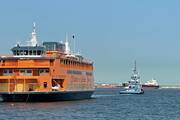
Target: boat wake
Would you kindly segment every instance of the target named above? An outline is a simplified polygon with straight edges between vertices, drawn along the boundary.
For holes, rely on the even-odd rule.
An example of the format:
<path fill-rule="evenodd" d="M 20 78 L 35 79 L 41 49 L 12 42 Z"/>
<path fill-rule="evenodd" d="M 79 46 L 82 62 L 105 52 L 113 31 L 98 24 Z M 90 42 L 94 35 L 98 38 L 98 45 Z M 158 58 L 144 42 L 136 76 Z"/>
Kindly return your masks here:
<path fill-rule="evenodd" d="M 0 95 L 0 102 L 3 102 L 4 101 L 2 97 Z"/>
<path fill-rule="evenodd" d="M 115 95 L 92 95 L 92 98 L 97 98 L 106 97 L 117 96 Z"/>
<path fill-rule="evenodd" d="M 136 95 L 134 94 L 121 94 L 119 95 L 127 96 L 132 95 Z"/>
<path fill-rule="evenodd" d="M 177 86 L 169 86 L 165 87 L 161 87 L 158 89 L 180 89 L 180 87 L 179 86 L 175 87 Z"/>

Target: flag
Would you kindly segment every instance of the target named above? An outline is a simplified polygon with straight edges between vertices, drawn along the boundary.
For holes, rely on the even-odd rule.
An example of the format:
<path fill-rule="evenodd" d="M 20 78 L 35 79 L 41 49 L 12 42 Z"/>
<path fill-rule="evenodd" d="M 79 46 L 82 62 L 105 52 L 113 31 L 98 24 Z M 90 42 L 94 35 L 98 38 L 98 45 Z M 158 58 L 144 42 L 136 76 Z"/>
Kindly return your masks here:
<path fill-rule="evenodd" d="M 74 33 L 72 36 L 73 40 L 75 37 Z"/>

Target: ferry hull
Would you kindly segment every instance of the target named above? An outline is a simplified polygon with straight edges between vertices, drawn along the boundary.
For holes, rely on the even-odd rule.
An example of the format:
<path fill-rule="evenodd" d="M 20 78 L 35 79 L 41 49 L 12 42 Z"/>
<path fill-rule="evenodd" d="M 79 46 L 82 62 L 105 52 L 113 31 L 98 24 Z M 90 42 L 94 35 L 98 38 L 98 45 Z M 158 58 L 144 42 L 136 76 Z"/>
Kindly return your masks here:
<path fill-rule="evenodd" d="M 62 101 L 75 100 L 90 99 L 92 94 L 93 94 L 94 91 L 74 91 L 72 92 L 34 92 L 28 93 L 30 92 L 26 92 L 6 93 L 8 92 L 4 93 L 0 93 L 0 101 L 3 102 L 38 102 L 45 101 L 43 102 L 48 101 Z"/>

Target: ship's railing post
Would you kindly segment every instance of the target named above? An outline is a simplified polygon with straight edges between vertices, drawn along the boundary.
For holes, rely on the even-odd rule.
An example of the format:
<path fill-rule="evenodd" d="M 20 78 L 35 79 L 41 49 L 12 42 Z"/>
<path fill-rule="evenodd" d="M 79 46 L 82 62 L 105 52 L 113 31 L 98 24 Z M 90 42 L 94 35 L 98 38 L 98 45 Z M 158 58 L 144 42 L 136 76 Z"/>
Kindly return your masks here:
<path fill-rule="evenodd" d="M 24 83 L 23 88 L 24 93 L 25 91 L 25 87 L 26 89 L 25 84 L 25 80 L 24 78 L 23 85 Z"/>
<path fill-rule="evenodd" d="M 8 91 L 10 94 L 10 79 L 8 79 Z"/>

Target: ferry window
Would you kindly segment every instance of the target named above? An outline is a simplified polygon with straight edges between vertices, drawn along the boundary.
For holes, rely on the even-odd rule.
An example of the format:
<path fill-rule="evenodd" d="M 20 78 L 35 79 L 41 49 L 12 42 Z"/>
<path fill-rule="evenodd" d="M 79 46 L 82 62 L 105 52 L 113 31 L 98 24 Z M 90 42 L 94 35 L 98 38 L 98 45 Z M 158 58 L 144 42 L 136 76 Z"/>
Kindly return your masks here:
<path fill-rule="evenodd" d="M 19 69 L 19 71 L 20 75 L 24 75 L 31 76 L 32 74 L 32 69 Z"/>
<path fill-rule="evenodd" d="M 59 63 L 64 64 L 64 61 L 62 60 L 59 61 L 61 62 Z"/>
<path fill-rule="evenodd" d="M 10 68 L 9 73 L 12 73 L 12 70 Z"/>
<path fill-rule="evenodd" d="M 22 50 L 20 50 L 19 53 L 19 55 L 22 55 Z"/>
<path fill-rule="evenodd" d="M 41 51 L 39 49 L 37 52 L 37 55 L 41 55 Z"/>
<path fill-rule="evenodd" d="M 49 69 L 39 69 L 39 73 L 49 73 Z"/>
<path fill-rule="evenodd" d="M 72 70 L 68 70 L 67 73 L 70 74 L 84 74 L 80 71 Z"/>
<path fill-rule="evenodd" d="M 13 73 L 12 69 L 4 69 L 3 71 L 3 75 L 11 75 Z"/>
<path fill-rule="evenodd" d="M 45 72 L 48 73 L 49 73 L 49 69 L 45 69 Z"/>
<path fill-rule="evenodd" d="M 30 50 L 29 53 L 29 55 L 32 55 L 32 50 Z"/>
<path fill-rule="evenodd" d="M 7 73 L 7 70 L 3 70 L 3 73 Z"/>
<path fill-rule="evenodd" d="M 28 55 L 28 50 L 25 50 L 24 53 L 24 55 Z"/>
<path fill-rule="evenodd" d="M 15 51 L 13 51 L 13 55 L 16 55 L 18 53 Z"/>
<path fill-rule="evenodd" d="M 27 70 L 27 73 L 32 73 L 32 70 Z"/>
<path fill-rule="evenodd" d="M 21 73 L 25 73 L 25 70 L 23 69 L 20 70 Z"/>
<path fill-rule="evenodd" d="M 16 55 L 19 55 L 19 51 L 17 51 Z"/>
<path fill-rule="evenodd" d="M 47 88 L 47 82 L 44 82 L 43 86 L 44 84 L 44 88 Z"/>
<path fill-rule="evenodd" d="M 39 73 L 43 73 L 43 69 L 41 69 L 40 68 Z"/>
<path fill-rule="evenodd" d="M 50 60 L 50 65 L 53 66 L 54 64 L 54 60 Z"/>
<path fill-rule="evenodd" d="M 86 72 L 86 75 L 92 76 L 93 73 L 91 72 Z"/>
<path fill-rule="evenodd" d="M 36 55 L 36 51 L 34 49 L 33 51 L 33 55 Z"/>

